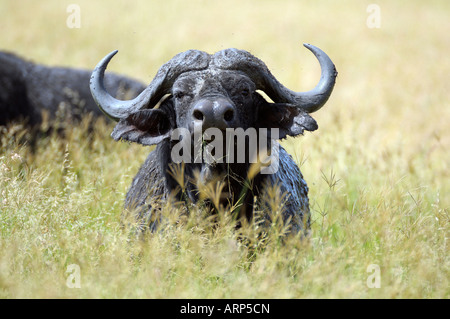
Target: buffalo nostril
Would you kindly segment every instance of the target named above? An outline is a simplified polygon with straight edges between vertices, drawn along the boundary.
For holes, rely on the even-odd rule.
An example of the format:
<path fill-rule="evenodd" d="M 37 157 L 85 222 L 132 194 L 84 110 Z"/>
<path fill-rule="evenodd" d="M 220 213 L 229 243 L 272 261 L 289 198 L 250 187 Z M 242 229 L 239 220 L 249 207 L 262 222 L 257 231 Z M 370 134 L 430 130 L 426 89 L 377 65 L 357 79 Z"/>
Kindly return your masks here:
<path fill-rule="evenodd" d="M 204 116 L 202 112 L 198 110 L 195 110 L 193 113 L 193 117 L 197 120 L 203 121 Z"/>
<path fill-rule="evenodd" d="M 234 116 L 234 114 L 233 110 L 227 110 L 224 114 L 224 120 L 228 122 L 232 120 L 233 120 Z"/>

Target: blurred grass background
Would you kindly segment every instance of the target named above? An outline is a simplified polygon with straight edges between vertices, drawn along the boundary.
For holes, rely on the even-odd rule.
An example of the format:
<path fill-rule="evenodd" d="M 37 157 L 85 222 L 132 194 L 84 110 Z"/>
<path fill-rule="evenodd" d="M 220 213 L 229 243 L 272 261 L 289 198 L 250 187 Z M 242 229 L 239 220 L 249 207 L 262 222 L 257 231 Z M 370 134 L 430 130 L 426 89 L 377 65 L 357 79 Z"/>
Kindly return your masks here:
<path fill-rule="evenodd" d="M 13 145 L 4 134 L 0 156 L 0 297 L 92 297 L 307 298 L 314 297 L 449 298 L 449 274 L 448 239 L 449 228 L 450 68 L 450 1 L 268 1 L 198 1 L 62 1 L 0 0 L 0 49 L 11 51 L 39 63 L 93 69 L 100 59 L 115 48 L 120 51 L 107 69 L 128 75 L 149 83 L 159 67 L 177 53 L 189 49 L 199 49 L 212 53 L 230 46 L 247 50 L 264 61 L 281 82 L 293 90 L 304 91 L 311 89 L 319 80 L 320 68 L 314 56 L 300 44 L 307 42 L 317 46 L 331 57 L 339 73 L 335 90 L 324 108 L 313 114 L 319 125 L 319 130 L 296 139 L 289 139 L 282 143 L 299 163 L 309 187 L 313 221 L 311 240 L 306 244 L 291 243 L 285 248 L 274 245 L 249 258 L 249 249 L 234 241 L 232 229 L 225 227 L 215 235 L 202 230 L 201 225 L 174 229 L 148 239 L 145 243 L 127 244 L 127 238 L 118 227 L 125 191 L 150 149 L 113 141 L 109 137 L 112 125 L 99 122 L 91 144 L 83 127 L 77 127 L 63 140 L 54 136 L 40 141 L 38 152 L 31 154 L 26 146 Z M 74 263 L 81 266 L 81 290 L 66 287 L 67 265 Z M 366 285 L 370 263 L 381 266 L 381 287 L 372 289 Z M 74 3 L 80 7 L 81 26 L 72 29 L 67 26 L 68 6 Z M 367 7 L 374 2 L 380 9 L 380 28 L 369 28 Z"/>

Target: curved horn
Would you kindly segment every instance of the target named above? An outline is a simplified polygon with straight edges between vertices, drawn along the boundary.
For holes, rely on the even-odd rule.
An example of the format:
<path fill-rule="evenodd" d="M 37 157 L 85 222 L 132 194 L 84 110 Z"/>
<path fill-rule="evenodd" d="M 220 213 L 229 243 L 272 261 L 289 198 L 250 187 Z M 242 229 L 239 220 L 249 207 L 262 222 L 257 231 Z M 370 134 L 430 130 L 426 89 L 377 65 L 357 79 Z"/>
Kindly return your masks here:
<path fill-rule="evenodd" d="M 205 52 L 194 50 L 190 50 L 177 55 L 161 67 L 149 86 L 134 99 L 126 101 L 119 100 L 110 95 L 104 87 L 104 74 L 107 66 L 111 59 L 119 51 L 115 50 L 103 58 L 98 64 L 92 73 L 90 83 L 90 89 L 94 100 L 99 107 L 107 116 L 116 121 L 128 117 L 130 114 L 147 107 L 153 107 L 165 94 L 169 93 L 173 83 L 180 74 L 187 71 L 203 69 L 207 67 L 209 63 L 209 55 Z"/>
<path fill-rule="evenodd" d="M 297 105 L 308 113 L 314 112 L 318 110 L 326 103 L 332 92 L 336 81 L 337 73 L 335 66 L 327 54 L 320 49 L 310 44 L 305 44 L 303 45 L 314 54 L 320 63 L 321 71 L 321 77 L 316 87 L 309 91 L 305 92 L 295 92 L 288 89 L 283 86 L 280 87 L 281 94 L 288 99 L 289 102 Z"/>
<path fill-rule="evenodd" d="M 230 69 L 242 71 L 253 80 L 257 88 L 262 90 L 275 102 L 280 103 L 290 103 L 309 113 L 315 112 L 323 106 L 330 96 L 334 86 L 337 72 L 333 63 L 329 57 L 320 49 L 310 44 L 304 44 L 304 46 L 314 53 L 319 61 L 321 68 L 321 79 L 314 89 L 306 92 L 295 92 L 282 85 L 271 73 L 267 67 L 263 62 L 246 51 L 231 49 L 224 50 L 216 53 L 214 62 L 219 68 L 226 69 Z"/>
<path fill-rule="evenodd" d="M 111 59 L 119 51 L 115 50 L 103 58 L 98 64 L 92 73 L 90 81 L 90 89 L 94 100 L 99 107 L 107 116 L 116 121 L 126 117 L 133 112 L 137 111 L 142 108 L 144 103 L 148 101 L 149 86 L 134 99 L 133 100 L 125 101 L 119 100 L 110 95 L 104 87 L 104 74 L 107 66 Z"/>

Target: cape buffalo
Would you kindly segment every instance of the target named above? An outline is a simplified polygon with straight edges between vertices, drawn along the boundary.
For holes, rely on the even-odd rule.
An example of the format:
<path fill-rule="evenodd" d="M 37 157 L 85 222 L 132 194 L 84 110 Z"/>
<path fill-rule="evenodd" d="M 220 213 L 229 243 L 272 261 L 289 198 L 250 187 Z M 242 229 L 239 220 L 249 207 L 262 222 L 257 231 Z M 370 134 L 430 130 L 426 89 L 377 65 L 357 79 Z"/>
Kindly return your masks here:
<path fill-rule="evenodd" d="M 79 69 L 62 67 L 50 67 L 29 62 L 9 52 L 0 52 L 0 125 L 5 125 L 13 121 L 26 120 L 29 125 L 34 126 L 40 124 L 42 120 L 42 112 L 46 110 L 51 120 L 58 116 L 63 119 L 69 118 L 79 120 L 88 113 L 92 113 L 96 116 L 102 114 L 96 105 L 89 90 L 89 82 L 91 71 Z M 145 85 L 135 80 L 115 74 L 108 74 L 105 84 L 109 91 L 115 96 L 122 98 L 132 98 L 145 89 Z"/>
<path fill-rule="evenodd" d="M 271 73 L 265 64 L 246 50 L 226 49 L 212 55 L 198 50 L 191 50 L 178 54 L 160 68 L 150 85 L 135 99 L 124 101 L 115 99 L 105 90 L 103 78 L 108 64 L 117 51 L 112 52 L 99 63 L 92 74 L 90 86 L 93 98 L 104 113 L 118 122 L 112 133 L 114 139 L 139 143 L 143 145 L 157 145 L 140 169 L 133 181 L 125 200 L 126 211 L 132 212 L 141 229 L 155 229 L 160 219 L 158 212 L 160 205 L 171 197 L 184 202 L 195 203 L 204 198 L 201 185 L 221 185 L 219 189 L 222 193 L 220 202 L 209 199 L 213 206 L 235 207 L 237 218 L 252 220 L 256 209 L 270 222 L 269 190 L 276 186 L 285 199 L 281 214 L 283 222 L 290 227 L 291 233 L 306 232 L 310 226 L 310 213 L 308 197 L 308 188 L 298 167 L 292 158 L 276 140 L 303 134 L 304 130 L 313 131 L 318 128 L 316 122 L 309 114 L 321 108 L 328 99 L 333 89 L 337 74 L 334 64 L 324 52 L 315 46 L 304 44 L 316 56 L 321 66 L 321 79 L 315 88 L 306 92 L 294 92 L 282 85 Z M 268 153 L 270 159 L 276 161 L 276 168 L 272 170 L 255 169 L 255 163 L 250 160 L 264 151 Z M 235 133 L 231 140 L 226 139 L 226 150 L 217 158 L 210 146 L 222 134 L 228 136 L 230 132 Z M 236 143 L 243 133 L 246 143 L 244 149 Z M 205 135 L 214 128 L 215 139 Z M 213 146 L 218 150 L 225 138 Z M 259 146 L 256 152 L 250 151 L 257 142 Z M 262 97 L 261 90 L 273 101 Z M 235 161 L 240 154 L 245 160 Z M 209 151 L 210 159 L 203 155 Z"/>

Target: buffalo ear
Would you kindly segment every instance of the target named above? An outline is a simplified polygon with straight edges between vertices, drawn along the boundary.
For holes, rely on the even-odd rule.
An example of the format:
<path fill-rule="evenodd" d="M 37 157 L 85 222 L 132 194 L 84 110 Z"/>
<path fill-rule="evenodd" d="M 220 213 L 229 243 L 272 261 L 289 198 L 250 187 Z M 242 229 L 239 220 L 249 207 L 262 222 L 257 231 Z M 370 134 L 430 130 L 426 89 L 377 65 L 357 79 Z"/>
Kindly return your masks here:
<path fill-rule="evenodd" d="M 161 109 L 145 109 L 131 114 L 126 119 L 121 119 L 115 127 L 111 135 L 116 140 L 124 140 L 138 143 L 144 145 L 152 145 L 157 144 L 164 139 L 169 137 L 172 127 L 171 121 L 165 111 Z"/>
<path fill-rule="evenodd" d="M 315 131 L 318 127 L 317 123 L 309 114 L 293 105 L 286 103 L 273 103 L 265 102 L 260 104 L 258 111 L 258 119 L 259 127 L 268 128 L 279 128 L 279 138 L 282 139 L 289 135 L 290 136 L 295 136 L 303 134 L 304 130 L 311 131 Z"/>

